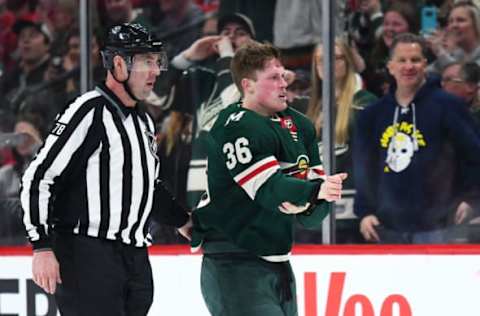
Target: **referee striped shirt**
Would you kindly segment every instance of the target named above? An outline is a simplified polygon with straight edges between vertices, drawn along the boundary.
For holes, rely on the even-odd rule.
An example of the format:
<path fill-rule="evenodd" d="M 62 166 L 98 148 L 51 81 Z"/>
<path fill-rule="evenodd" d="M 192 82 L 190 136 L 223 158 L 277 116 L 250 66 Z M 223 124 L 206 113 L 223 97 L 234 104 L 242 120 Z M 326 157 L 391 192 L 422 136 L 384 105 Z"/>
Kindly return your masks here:
<path fill-rule="evenodd" d="M 119 240 L 124 243 L 140 247 L 149 245 L 148 222 L 152 207 L 155 181 L 158 172 L 159 162 L 155 152 L 154 131 L 154 124 L 151 118 L 137 107 L 128 109 L 104 84 L 79 97 L 58 116 L 54 126 L 41 149 L 26 170 L 22 179 L 21 201 L 24 213 L 24 221 L 29 239 L 35 249 L 51 247 L 50 234 L 52 230 L 112 240 Z"/>

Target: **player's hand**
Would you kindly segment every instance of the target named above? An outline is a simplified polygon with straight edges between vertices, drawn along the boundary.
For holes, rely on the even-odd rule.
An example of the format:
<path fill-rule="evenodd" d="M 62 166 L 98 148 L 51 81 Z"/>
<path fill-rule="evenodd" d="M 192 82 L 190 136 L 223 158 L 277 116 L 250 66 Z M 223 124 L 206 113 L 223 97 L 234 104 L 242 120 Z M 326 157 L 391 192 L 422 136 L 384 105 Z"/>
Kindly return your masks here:
<path fill-rule="evenodd" d="M 201 38 L 196 41 L 187 49 L 182 53 L 184 57 L 188 60 L 193 61 L 198 61 L 203 60 L 217 52 L 215 46 L 217 42 L 222 38 L 216 35 L 211 36 L 206 36 Z"/>
<path fill-rule="evenodd" d="M 57 283 L 61 284 L 62 282 L 60 276 L 59 265 L 57 260 L 52 250 L 47 250 L 43 251 L 35 251 L 33 254 L 32 267 L 33 281 L 46 292 L 50 294 L 54 294 L 56 290 Z"/>
<path fill-rule="evenodd" d="M 376 231 L 375 226 L 381 225 L 378 219 L 375 215 L 368 215 L 363 218 L 360 223 L 360 231 L 366 241 L 376 241 L 376 242 L 380 241 L 380 239 Z"/>
<path fill-rule="evenodd" d="M 325 180 L 322 184 L 318 195 L 318 199 L 323 199 L 329 202 L 336 201 L 341 199 L 342 188 L 342 184 L 344 180 L 348 177 L 348 173 L 340 173 L 330 176 L 326 176 Z"/>
<path fill-rule="evenodd" d="M 286 202 L 283 202 L 279 208 L 280 211 L 286 214 L 297 214 L 303 212 L 309 208 L 310 207 L 310 203 L 306 203 L 305 205 L 295 205 L 289 202 L 285 201 Z"/>
<path fill-rule="evenodd" d="M 436 57 L 447 53 L 448 51 L 447 46 L 448 44 L 446 32 L 442 30 L 437 29 L 425 36 L 425 40 L 427 45 Z"/>
<path fill-rule="evenodd" d="M 193 224 L 192 219 L 190 214 L 188 221 L 185 224 L 179 228 L 177 228 L 177 231 L 184 237 L 188 240 L 191 241 L 191 237 Z"/>

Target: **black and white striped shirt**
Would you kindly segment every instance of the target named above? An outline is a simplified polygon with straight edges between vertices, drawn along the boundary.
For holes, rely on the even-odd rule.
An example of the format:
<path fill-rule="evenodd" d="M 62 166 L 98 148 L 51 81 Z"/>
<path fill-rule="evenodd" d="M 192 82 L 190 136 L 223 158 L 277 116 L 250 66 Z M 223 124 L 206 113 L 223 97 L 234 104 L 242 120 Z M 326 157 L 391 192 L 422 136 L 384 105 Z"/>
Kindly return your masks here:
<path fill-rule="evenodd" d="M 139 247 L 149 245 L 148 222 L 153 203 L 155 180 L 158 173 L 159 163 L 155 150 L 154 133 L 154 123 L 146 113 L 137 108 L 127 108 L 106 86 L 102 85 L 78 98 L 58 116 L 54 126 L 43 146 L 26 171 L 22 180 L 21 201 L 24 212 L 24 221 L 28 236 L 35 249 L 50 247 L 50 229 L 111 240 L 117 240 Z"/>

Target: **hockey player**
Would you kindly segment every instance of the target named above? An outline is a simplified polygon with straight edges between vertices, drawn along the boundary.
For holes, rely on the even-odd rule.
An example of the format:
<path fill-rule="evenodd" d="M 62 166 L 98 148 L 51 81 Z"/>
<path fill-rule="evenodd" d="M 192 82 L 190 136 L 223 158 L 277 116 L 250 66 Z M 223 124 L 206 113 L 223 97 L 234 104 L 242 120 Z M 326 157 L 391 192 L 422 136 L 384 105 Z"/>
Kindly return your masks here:
<path fill-rule="evenodd" d="M 201 275 L 202 293 L 207 306 L 212 315 L 238 315 L 261 316 L 297 315 L 296 291 L 294 277 L 289 261 L 295 220 L 309 225 L 320 224 L 330 208 L 328 202 L 337 200 L 341 197 L 342 182 L 348 175 L 340 174 L 319 178 L 322 173 L 316 141 L 314 127 L 306 117 L 287 106 L 285 71 L 279 60 L 278 50 L 269 44 L 251 43 L 237 50 L 232 62 L 232 72 L 235 83 L 243 95 L 243 101 L 232 104 L 221 112 L 209 135 L 208 142 L 208 192 L 201 201 L 197 210 L 193 212 L 194 230 L 192 237 L 192 247 L 202 247 L 204 253 Z"/>

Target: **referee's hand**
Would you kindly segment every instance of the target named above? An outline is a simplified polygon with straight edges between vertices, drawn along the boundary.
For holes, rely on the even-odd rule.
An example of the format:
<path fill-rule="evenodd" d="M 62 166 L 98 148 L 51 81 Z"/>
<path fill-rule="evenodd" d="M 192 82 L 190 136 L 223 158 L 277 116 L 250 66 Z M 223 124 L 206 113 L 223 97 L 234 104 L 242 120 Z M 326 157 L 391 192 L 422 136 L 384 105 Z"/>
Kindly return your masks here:
<path fill-rule="evenodd" d="M 189 218 L 187 222 L 181 227 L 177 228 L 178 232 L 185 238 L 189 241 L 191 241 L 192 230 L 193 224 L 191 216 L 191 214 L 189 214 Z"/>
<path fill-rule="evenodd" d="M 52 250 L 40 250 L 33 253 L 32 269 L 33 277 L 34 282 L 39 286 L 46 292 L 50 294 L 54 294 L 56 290 L 56 283 L 62 283 L 60 276 L 59 267 L 58 262 Z"/>

